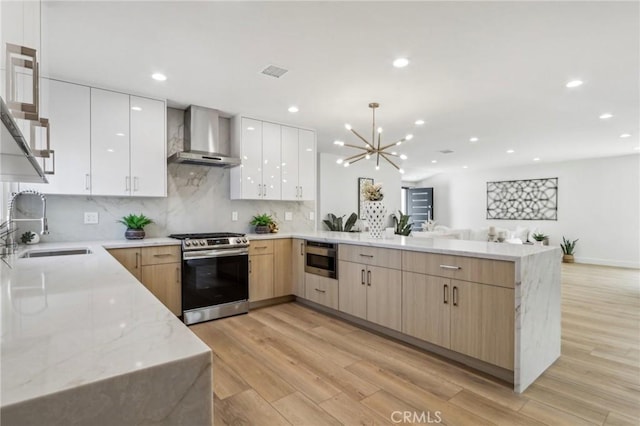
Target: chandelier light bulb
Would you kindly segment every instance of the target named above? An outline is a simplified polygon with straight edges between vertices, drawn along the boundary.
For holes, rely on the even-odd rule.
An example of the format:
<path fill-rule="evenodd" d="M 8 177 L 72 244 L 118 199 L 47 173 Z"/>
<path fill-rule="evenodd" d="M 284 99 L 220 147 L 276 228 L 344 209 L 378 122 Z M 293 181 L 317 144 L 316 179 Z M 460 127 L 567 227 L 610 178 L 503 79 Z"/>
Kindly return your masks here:
<path fill-rule="evenodd" d="M 366 160 L 369 160 L 371 158 L 370 154 L 366 154 L 365 157 Z"/>
<path fill-rule="evenodd" d="M 344 142 L 339 140 L 335 140 L 334 143 L 336 145 L 340 146 L 344 146 Z"/>
<path fill-rule="evenodd" d="M 402 144 L 402 140 L 399 141 L 395 144 L 398 145 L 398 146 Z"/>
<path fill-rule="evenodd" d="M 404 138 L 408 141 L 412 140 L 413 139 L 413 135 L 411 134 L 409 134 Z"/>
<path fill-rule="evenodd" d="M 402 174 L 406 173 L 405 172 L 404 169 L 399 169 L 399 173 Z"/>
<path fill-rule="evenodd" d="M 378 133 L 382 133 L 383 131 L 382 127 L 379 127 L 377 130 Z"/>
<path fill-rule="evenodd" d="M 405 154 L 401 154 L 400 157 L 402 160 L 406 160 L 408 158 Z"/>
<path fill-rule="evenodd" d="M 343 163 L 343 159 L 339 158 L 341 159 L 336 160 L 337 165 L 338 164 L 342 164 Z"/>
<path fill-rule="evenodd" d="M 352 128 L 350 124 L 345 124 L 345 128 L 350 131 Z"/>
<path fill-rule="evenodd" d="M 377 164 L 375 168 L 376 170 L 380 170 L 378 169 L 380 168 Z"/>
<path fill-rule="evenodd" d="M 344 162 L 343 166 L 345 167 L 349 167 L 350 163 L 348 162 Z"/>

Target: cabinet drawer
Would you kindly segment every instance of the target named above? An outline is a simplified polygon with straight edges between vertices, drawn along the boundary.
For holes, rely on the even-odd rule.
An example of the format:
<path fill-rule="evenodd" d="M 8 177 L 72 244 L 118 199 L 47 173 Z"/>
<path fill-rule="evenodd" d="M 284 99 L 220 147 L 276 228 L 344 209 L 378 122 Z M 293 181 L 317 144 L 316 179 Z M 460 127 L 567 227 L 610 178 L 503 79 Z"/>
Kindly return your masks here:
<path fill-rule="evenodd" d="M 447 255 L 405 251 L 402 254 L 402 267 L 404 271 L 413 272 L 487 284 L 510 288 L 514 288 L 515 282 L 515 262 Z"/>
<path fill-rule="evenodd" d="M 142 265 L 150 265 L 181 262 L 181 251 L 180 246 L 162 246 L 142 247 L 141 249 Z"/>
<path fill-rule="evenodd" d="M 334 309 L 338 309 L 338 281 L 336 280 L 312 274 L 306 273 L 305 276 L 305 294 L 307 299 L 317 303 Z"/>
<path fill-rule="evenodd" d="M 338 255 L 340 260 L 353 262 L 370 265 L 396 269 L 401 269 L 402 264 L 401 257 L 402 253 L 400 250 L 379 248 L 374 247 L 353 245 L 343 244 L 339 244 Z"/>
<path fill-rule="evenodd" d="M 273 240 L 257 240 L 251 241 L 249 249 L 249 255 L 253 255 L 272 254 L 274 251 L 274 244 Z"/>

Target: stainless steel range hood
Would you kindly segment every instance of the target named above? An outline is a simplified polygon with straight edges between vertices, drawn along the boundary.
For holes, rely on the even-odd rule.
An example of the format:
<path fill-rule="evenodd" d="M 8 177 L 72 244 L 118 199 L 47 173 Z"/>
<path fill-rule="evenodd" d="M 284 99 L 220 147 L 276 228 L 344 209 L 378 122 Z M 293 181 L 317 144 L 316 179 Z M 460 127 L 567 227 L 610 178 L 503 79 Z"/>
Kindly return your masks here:
<path fill-rule="evenodd" d="M 219 112 L 213 109 L 191 105 L 185 112 L 184 139 L 184 150 L 171 155 L 168 160 L 169 162 L 186 163 L 223 167 L 230 167 L 237 166 L 241 164 L 240 158 L 231 157 L 230 152 L 230 141 L 221 139 L 219 132 Z"/>

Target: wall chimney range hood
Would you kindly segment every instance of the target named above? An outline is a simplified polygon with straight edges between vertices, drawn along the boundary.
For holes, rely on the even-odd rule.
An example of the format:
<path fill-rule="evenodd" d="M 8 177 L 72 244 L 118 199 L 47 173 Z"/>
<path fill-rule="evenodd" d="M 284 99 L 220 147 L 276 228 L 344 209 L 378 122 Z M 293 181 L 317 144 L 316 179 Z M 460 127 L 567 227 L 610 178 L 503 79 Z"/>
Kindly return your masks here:
<path fill-rule="evenodd" d="M 210 166 L 227 167 L 233 167 L 241 164 L 240 158 L 231 157 L 230 141 L 221 139 L 219 132 L 219 112 L 213 109 L 191 105 L 185 112 L 184 131 L 184 150 L 171 155 L 168 160 L 168 162 L 197 164 Z"/>

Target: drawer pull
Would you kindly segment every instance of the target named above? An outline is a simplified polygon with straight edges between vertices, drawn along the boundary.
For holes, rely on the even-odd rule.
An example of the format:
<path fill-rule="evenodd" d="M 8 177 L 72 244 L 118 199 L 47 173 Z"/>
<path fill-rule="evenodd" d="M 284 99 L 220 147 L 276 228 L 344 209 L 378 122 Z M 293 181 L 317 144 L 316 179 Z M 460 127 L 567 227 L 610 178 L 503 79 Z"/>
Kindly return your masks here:
<path fill-rule="evenodd" d="M 457 270 L 463 269 L 459 266 L 443 265 L 441 263 L 440 268 L 446 269 Z"/>
<path fill-rule="evenodd" d="M 265 249 L 269 247 L 267 246 L 257 246 L 252 248 L 256 249 Z"/>
<path fill-rule="evenodd" d="M 448 286 L 446 283 L 443 287 L 443 302 L 444 304 L 448 304 Z"/>
<path fill-rule="evenodd" d="M 375 255 L 362 254 L 361 252 L 360 256 L 362 257 L 373 258 L 374 256 Z"/>
<path fill-rule="evenodd" d="M 155 254 L 152 256 L 156 257 L 160 257 L 173 256 L 173 254 L 169 253 L 163 253 L 159 254 Z"/>
<path fill-rule="evenodd" d="M 324 290 L 320 290 L 322 289 L 315 288 L 315 292 L 316 291 L 320 293 L 326 293 L 326 291 Z"/>

